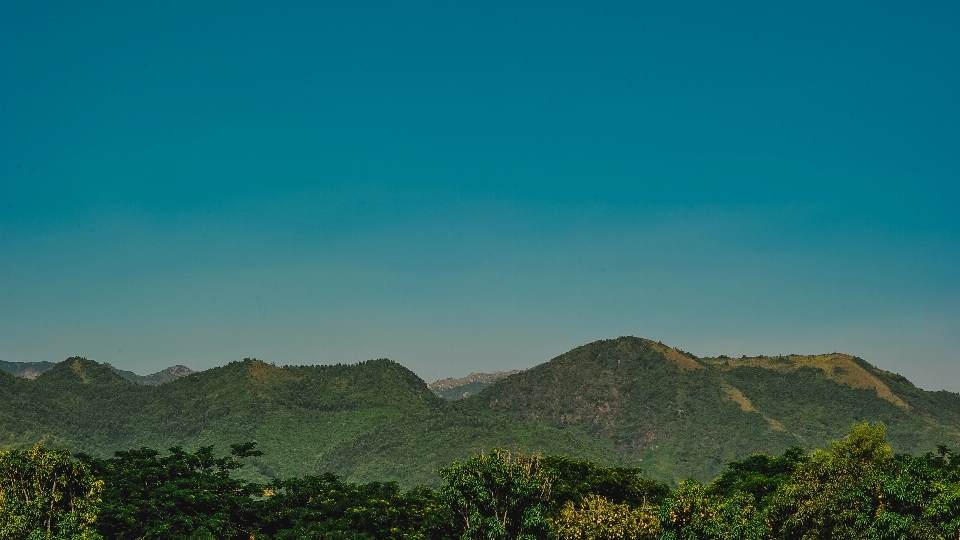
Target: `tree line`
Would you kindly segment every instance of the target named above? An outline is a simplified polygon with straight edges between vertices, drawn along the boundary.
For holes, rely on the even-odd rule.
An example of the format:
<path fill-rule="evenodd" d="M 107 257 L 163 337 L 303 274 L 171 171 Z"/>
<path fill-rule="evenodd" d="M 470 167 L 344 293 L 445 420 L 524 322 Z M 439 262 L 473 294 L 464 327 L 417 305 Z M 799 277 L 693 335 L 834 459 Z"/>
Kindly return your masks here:
<path fill-rule="evenodd" d="M 236 478 L 245 458 L 261 455 L 253 442 L 231 446 L 230 454 L 219 456 L 208 446 L 191 453 L 177 446 L 164 453 L 148 448 L 117 452 L 108 460 L 38 445 L 28 450 L 0 451 L 0 540 L 98 539 L 322 539 L 353 540 L 384 539 L 556 540 L 701 539 L 960 539 L 960 456 L 943 447 L 921 456 L 891 453 L 883 425 L 857 424 L 841 442 L 809 452 L 794 446 L 778 456 L 758 454 L 728 464 L 726 471 L 709 485 L 687 479 L 674 488 L 643 476 L 640 467 L 608 467 L 562 456 L 521 455 L 498 447 L 440 469 L 440 489 L 418 487 L 404 492 L 396 482 L 349 483 L 333 474 L 274 480 L 264 485 Z"/>

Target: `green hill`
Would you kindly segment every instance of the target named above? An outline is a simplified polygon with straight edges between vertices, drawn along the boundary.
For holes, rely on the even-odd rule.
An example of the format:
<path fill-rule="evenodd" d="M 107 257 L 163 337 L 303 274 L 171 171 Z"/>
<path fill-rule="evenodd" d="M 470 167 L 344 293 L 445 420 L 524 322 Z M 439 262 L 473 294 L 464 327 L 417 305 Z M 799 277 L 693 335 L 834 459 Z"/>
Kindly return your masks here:
<path fill-rule="evenodd" d="M 460 402 L 465 406 L 562 429 L 579 428 L 603 445 L 617 460 L 641 466 L 656 478 L 674 481 L 690 476 L 706 481 L 718 475 L 725 463 L 756 452 L 777 453 L 787 446 L 820 447 L 841 436 L 854 421 L 885 422 L 894 451 L 920 453 L 933 450 L 940 443 L 955 448 L 960 444 L 960 395 L 947 392 L 925 392 L 902 377 L 879 370 L 863 360 L 843 354 L 732 359 L 726 358 L 700 358 L 656 342 L 631 336 L 587 344 L 529 370 L 500 381 L 479 394 Z"/>
<path fill-rule="evenodd" d="M 451 403 L 434 394 L 421 379 L 398 363 L 380 359 L 349 365 L 279 367 L 251 359 L 196 373 L 156 386 L 135 385 L 104 364 L 81 358 L 66 359 L 31 381 L 0 370 L 0 449 L 25 448 L 39 442 L 108 457 L 117 449 L 216 446 L 255 440 L 264 454 L 244 470 L 253 478 L 298 476 L 333 471 L 353 481 L 398 480 L 404 485 L 437 483 L 436 469 L 481 450 L 502 446 L 527 453 L 562 454 L 606 464 L 640 465 L 655 478 L 673 482 L 688 475 L 703 480 L 713 479 L 726 463 L 758 451 L 778 454 L 791 444 L 811 448 L 843 436 L 854 421 L 885 421 L 893 449 L 917 454 L 932 450 L 939 444 L 960 448 L 960 394 L 922 391 L 902 377 L 879 370 L 860 359 L 844 355 L 701 359 L 657 342 L 630 337 L 586 344 L 539 366 L 499 380 L 476 395 Z"/>

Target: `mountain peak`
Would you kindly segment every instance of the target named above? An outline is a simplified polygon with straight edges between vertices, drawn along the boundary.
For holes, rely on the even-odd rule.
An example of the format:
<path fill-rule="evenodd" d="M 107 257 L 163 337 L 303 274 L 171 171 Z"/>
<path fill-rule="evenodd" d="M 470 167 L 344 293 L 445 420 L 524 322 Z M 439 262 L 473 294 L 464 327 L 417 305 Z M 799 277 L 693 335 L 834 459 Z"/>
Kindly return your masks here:
<path fill-rule="evenodd" d="M 262 361 L 257 359 L 248 359 L 249 363 L 248 372 L 251 383 L 254 387 L 260 390 L 288 381 L 298 381 L 303 378 L 294 374 L 289 370 Z"/>
<path fill-rule="evenodd" d="M 107 365 L 79 356 L 69 358 L 57 364 L 50 369 L 45 371 L 37 377 L 36 381 L 47 383 L 55 381 L 69 382 L 79 382 L 85 385 L 94 384 L 109 384 L 124 380 L 120 375 L 116 373 Z"/>

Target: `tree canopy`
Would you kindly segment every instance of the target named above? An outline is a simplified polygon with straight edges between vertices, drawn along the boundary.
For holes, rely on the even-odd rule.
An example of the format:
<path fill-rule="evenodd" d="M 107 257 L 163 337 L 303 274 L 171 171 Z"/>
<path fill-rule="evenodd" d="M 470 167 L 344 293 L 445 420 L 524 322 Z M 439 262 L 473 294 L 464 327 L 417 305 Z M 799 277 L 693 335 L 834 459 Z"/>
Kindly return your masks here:
<path fill-rule="evenodd" d="M 673 488 L 645 477 L 638 467 L 609 467 L 564 456 L 527 455 L 496 447 L 438 470 L 443 482 L 439 490 L 420 486 L 404 492 L 396 482 L 350 483 L 331 473 L 254 483 L 237 475 L 247 462 L 261 453 L 253 442 L 234 445 L 224 456 L 208 445 L 191 452 L 176 446 L 164 453 L 148 448 L 116 452 L 113 458 L 104 459 L 36 446 L 28 450 L 0 452 L 0 540 L 199 539 L 203 538 L 279 540 L 294 539 L 389 540 L 411 539 L 510 540 L 678 540 L 725 539 L 775 540 L 853 538 L 876 539 L 954 539 L 960 536 L 960 458 L 944 445 L 921 456 L 892 453 L 883 424 L 855 424 L 844 439 L 808 453 L 794 446 L 775 456 L 756 454 L 728 463 L 725 471 L 709 485 L 689 478 Z"/>

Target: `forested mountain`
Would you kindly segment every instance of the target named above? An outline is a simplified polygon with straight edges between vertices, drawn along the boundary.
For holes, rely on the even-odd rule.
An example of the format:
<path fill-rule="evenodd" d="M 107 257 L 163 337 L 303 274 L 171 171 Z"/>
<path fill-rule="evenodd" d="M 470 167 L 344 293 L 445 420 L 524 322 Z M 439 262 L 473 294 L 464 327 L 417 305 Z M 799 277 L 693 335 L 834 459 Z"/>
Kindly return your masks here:
<path fill-rule="evenodd" d="M 297 476 L 332 471 L 354 481 L 398 479 L 404 485 L 437 484 L 436 468 L 498 445 L 527 453 L 560 454 L 612 465 L 641 465 L 651 476 L 671 483 L 688 476 L 712 480 L 728 462 L 758 451 L 775 454 L 792 445 L 813 448 L 842 436 L 854 421 L 884 421 L 894 451 L 922 453 L 941 445 L 960 447 L 960 394 L 919 390 L 903 377 L 884 372 L 857 358 L 841 355 L 701 359 L 657 342 L 629 337 L 586 344 L 534 368 L 506 377 L 477 394 L 452 403 L 437 396 L 413 372 L 389 360 L 373 360 L 352 365 L 278 367 L 251 358 L 154 386 L 135 385 L 104 365 L 84 358 L 70 358 L 32 380 L 0 372 L 0 449 L 26 448 L 37 442 L 108 457 L 115 450 L 128 448 L 215 445 L 219 447 L 255 440 L 265 456 L 251 459 L 246 474 L 256 478 Z"/>
<path fill-rule="evenodd" d="M 795 445 L 807 448 L 823 446 L 856 421 L 885 422 L 894 451 L 920 453 L 933 450 L 939 443 L 954 448 L 960 445 L 960 395 L 948 392 L 926 392 L 900 376 L 879 370 L 863 360 L 843 354 L 742 358 L 700 358 L 656 342 L 631 336 L 584 345 L 536 367 L 503 380 L 462 404 L 476 410 L 489 410 L 512 419 L 530 421 L 560 429 L 579 428 L 604 445 L 621 462 L 641 465 L 655 477 L 675 481 L 687 476 L 712 479 L 725 463 L 755 452 L 775 453 L 780 449 Z"/>

